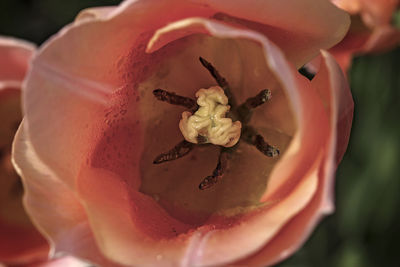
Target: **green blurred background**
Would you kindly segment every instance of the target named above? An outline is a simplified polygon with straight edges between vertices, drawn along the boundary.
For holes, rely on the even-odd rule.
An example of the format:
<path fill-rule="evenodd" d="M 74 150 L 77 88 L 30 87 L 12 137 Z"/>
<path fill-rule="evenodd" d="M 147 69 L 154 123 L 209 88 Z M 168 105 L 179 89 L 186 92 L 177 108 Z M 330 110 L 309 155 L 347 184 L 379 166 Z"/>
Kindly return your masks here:
<path fill-rule="evenodd" d="M 304 246 L 295 255 L 279 265 L 281 267 L 333 266 L 338 267 L 400 266 L 400 174 L 400 122 L 400 48 L 382 55 L 370 55 L 355 58 L 349 76 L 352 91 L 355 102 L 355 114 L 351 138 L 348 150 L 337 172 L 336 189 L 336 212 L 322 221 Z M 39 45 L 66 24 L 72 21 L 80 10 L 86 7 L 117 4 L 121 1 L 103 0 L 73 0 L 65 1 L 43 0 L 0 0 L 0 35 L 7 35 L 29 40 Z"/>

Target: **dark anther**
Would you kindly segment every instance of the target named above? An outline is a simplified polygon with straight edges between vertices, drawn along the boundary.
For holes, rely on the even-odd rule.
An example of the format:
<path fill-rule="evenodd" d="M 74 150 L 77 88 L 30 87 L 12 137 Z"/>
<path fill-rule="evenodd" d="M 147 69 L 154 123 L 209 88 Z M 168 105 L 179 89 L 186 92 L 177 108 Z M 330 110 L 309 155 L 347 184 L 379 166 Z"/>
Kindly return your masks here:
<path fill-rule="evenodd" d="M 169 92 L 165 90 L 161 89 L 157 89 L 153 91 L 154 96 L 158 99 L 158 100 L 166 102 L 170 104 L 177 105 L 185 107 L 193 112 L 197 110 L 198 106 L 195 99 L 178 95 L 172 92 Z"/>
<path fill-rule="evenodd" d="M 279 155 L 280 153 L 279 149 L 276 148 L 267 143 L 262 136 L 255 131 L 255 129 L 249 126 L 246 126 L 242 128 L 242 134 L 241 132 L 242 139 L 246 142 L 251 145 L 253 145 L 261 152 L 265 155 L 269 157 L 275 157 Z"/>
<path fill-rule="evenodd" d="M 182 157 L 186 155 L 193 149 L 195 144 L 189 142 L 185 140 L 184 140 L 179 143 L 172 149 L 166 153 L 161 154 L 154 159 L 153 164 L 158 164 L 169 161 L 175 160 Z"/>
<path fill-rule="evenodd" d="M 265 155 L 269 157 L 275 157 L 279 155 L 280 153 L 280 151 L 276 148 L 268 144 L 261 135 L 256 135 L 254 144 L 258 150 L 262 152 Z"/>
<path fill-rule="evenodd" d="M 247 108 L 252 109 L 253 109 L 261 105 L 270 99 L 271 99 L 271 91 L 267 89 L 264 89 L 254 97 L 249 98 L 245 101 L 244 106 L 245 104 Z"/>
<path fill-rule="evenodd" d="M 249 98 L 242 104 L 237 108 L 237 115 L 239 120 L 243 123 L 247 123 L 250 121 L 252 113 L 252 109 L 253 109 L 261 105 L 267 101 L 271 99 L 271 91 L 267 89 L 264 89 L 255 96 Z"/>
<path fill-rule="evenodd" d="M 202 190 L 208 189 L 217 183 L 219 179 L 221 179 L 227 167 L 228 156 L 227 152 L 228 151 L 221 147 L 221 151 L 218 159 L 218 163 L 211 176 L 208 176 L 205 178 L 203 180 L 199 185 L 199 189 Z"/>
<path fill-rule="evenodd" d="M 228 101 L 232 109 L 236 107 L 236 103 L 232 94 L 228 83 L 224 77 L 222 77 L 212 64 L 200 56 L 199 59 L 201 63 L 210 73 L 216 81 L 219 86 L 224 90 L 224 92 L 228 99 Z"/>

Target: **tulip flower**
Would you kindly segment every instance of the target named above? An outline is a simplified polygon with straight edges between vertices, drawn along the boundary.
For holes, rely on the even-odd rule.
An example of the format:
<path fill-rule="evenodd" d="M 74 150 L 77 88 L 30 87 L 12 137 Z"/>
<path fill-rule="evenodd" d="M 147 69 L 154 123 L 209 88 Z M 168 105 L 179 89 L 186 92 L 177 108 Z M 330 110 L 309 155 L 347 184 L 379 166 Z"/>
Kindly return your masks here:
<path fill-rule="evenodd" d="M 22 196 L 23 190 L 20 178 L 15 172 L 11 162 L 11 146 L 14 135 L 21 120 L 21 108 L 20 99 L 22 82 L 27 71 L 29 62 L 36 47 L 28 42 L 10 38 L 0 37 L 0 116 L 1 120 L 0 131 L 0 239 L 0 263 L 11 265 L 33 263 L 47 258 L 49 247 L 46 241 L 31 223 L 22 205 Z"/>
<path fill-rule="evenodd" d="M 347 146 L 353 111 L 351 94 L 341 70 L 330 54 L 320 50 L 330 48 L 342 39 L 350 25 L 348 15 L 327 1 L 313 0 L 250 1 L 194 1 L 171 0 L 165 1 L 123 1 L 120 6 L 93 8 L 81 12 L 73 23 L 64 28 L 41 47 L 34 58 L 23 92 L 25 118 L 13 144 L 14 163 L 26 186 L 25 205 L 36 224 L 51 243 L 54 253 L 68 253 L 102 266 L 210 266 L 231 264 L 255 266 L 271 265 L 287 257 L 300 247 L 322 216 L 333 211 L 332 194 L 335 170 Z M 321 68 L 311 82 L 301 75 L 297 69 L 322 52 Z"/>
<path fill-rule="evenodd" d="M 334 4 L 348 12 L 352 15 L 352 21 L 350 29 L 344 40 L 330 50 L 345 72 L 350 67 L 353 55 L 368 53 L 374 53 L 383 52 L 396 47 L 400 42 L 400 29 L 396 28 L 392 23 L 392 18 L 399 7 L 399 0 L 331 0 Z"/>

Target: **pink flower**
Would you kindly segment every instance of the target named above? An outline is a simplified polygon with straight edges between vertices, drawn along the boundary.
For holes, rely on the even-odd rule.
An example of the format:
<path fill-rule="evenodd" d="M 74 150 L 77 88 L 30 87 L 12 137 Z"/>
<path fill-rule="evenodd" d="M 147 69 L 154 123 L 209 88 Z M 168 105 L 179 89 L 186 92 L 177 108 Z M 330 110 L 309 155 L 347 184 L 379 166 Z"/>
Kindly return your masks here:
<path fill-rule="evenodd" d="M 49 248 L 48 244 L 45 240 L 33 226 L 23 208 L 22 203 L 22 193 L 23 189 L 20 179 L 13 169 L 11 162 L 11 146 L 14 135 L 21 120 L 20 91 L 21 85 L 27 70 L 29 62 L 35 49 L 34 45 L 24 41 L 4 37 L 0 37 L 0 134 L 0 246 L 0 262 L 9 265 L 31 263 L 46 258 Z"/>
<path fill-rule="evenodd" d="M 392 25 L 392 16 L 399 7 L 399 0 L 332 0 L 332 2 L 352 15 L 352 23 L 349 31 L 343 41 L 330 50 L 345 72 L 349 68 L 353 55 L 368 53 L 374 53 L 386 51 L 399 45 L 400 41 L 400 30 L 396 28 Z"/>
<path fill-rule="evenodd" d="M 327 52 L 322 52 L 321 68 L 311 83 L 297 72 L 298 67 L 341 40 L 348 28 L 348 15 L 324 0 L 244 1 L 176 1 L 124 1 L 120 6 L 88 9 L 79 14 L 76 20 L 43 45 L 34 58 L 23 95 L 25 118 L 14 142 L 14 161 L 26 184 L 26 206 L 36 223 L 51 242 L 55 252 L 66 252 L 104 266 L 117 264 L 135 266 L 195 266 L 232 264 L 256 266 L 270 265 L 284 259 L 298 249 L 323 215 L 333 212 L 332 196 L 334 172 L 346 148 L 352 119 L 353 104 L 349 89 L 339 67 Z M 280 155 L 270 158 L 261 153 L 262 148 L 244 143 L 251 132 L 242 130 L 242 140 L 228 156 L 228 167 L 222 167 L 223 177 L 211 188 L 199 190 L 200 181 L 213 172 L 218 160 L 219 146 L 185 144 L 193 149 L 190 154 L 177 160 L 157 165 L 152 162 L 160 153 L 167 151 L 183 139 L 178 126 L 184 108 L 159 102 L 152 94 L 159 88 L 192 98 L 197 90 L 218 85 L 198 60 L 200 56 L 208 60 L 229 83 L 233 96 L 239 104 L 266 88 L 272 98 L 253 111 L 251 119 L 241 121 L 241 129 L 252 127 L 269 142 L 280 150 Z M 229 104 L 233 112 L 238 110 L 229 96 Z M 188 100 L 190 105 L 196 108 L 196 103 Z"/>

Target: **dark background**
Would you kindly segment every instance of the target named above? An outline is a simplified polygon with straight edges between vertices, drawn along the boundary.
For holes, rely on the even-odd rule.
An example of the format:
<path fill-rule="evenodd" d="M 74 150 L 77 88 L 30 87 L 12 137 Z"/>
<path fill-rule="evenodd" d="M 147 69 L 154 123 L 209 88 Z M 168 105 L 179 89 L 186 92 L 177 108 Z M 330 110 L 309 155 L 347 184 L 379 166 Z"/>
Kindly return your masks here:
<path fill-rule="evenodd" d="M 352 91 L 355 103 L 355 116 L 349 148 L 337 172 L 336 189 L 336 212 L 323 220 L 303 247 L 295 255 L 279 265 L 280 267 L 332 266 L 339 267 L 400 266 L 400 208 L 400 150 L 400 48 L 382 55 L 370 55 L 355 58 L 349 76 Z M 0 0 L 0 35 L 7 35 L 29 40 L 39 45 L 66 24 L 72 21 L 80 10 L 86 7 L 117 4 L 121 1 L 91 0 L 72 0 L 66 1 L 44 0 Z"/>

